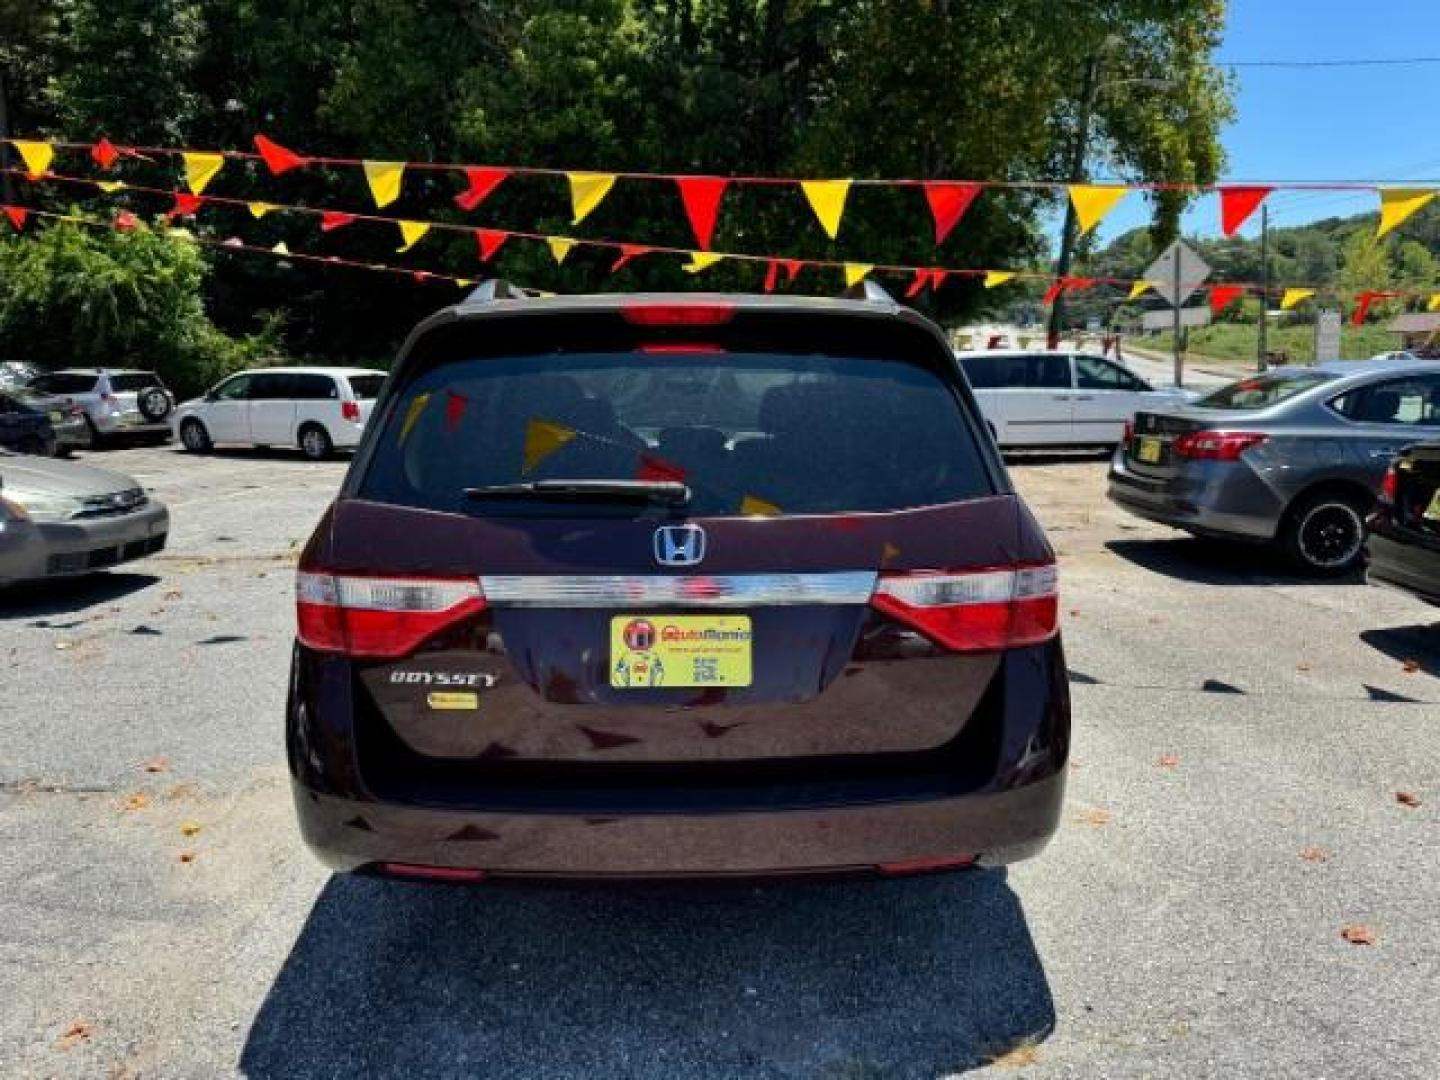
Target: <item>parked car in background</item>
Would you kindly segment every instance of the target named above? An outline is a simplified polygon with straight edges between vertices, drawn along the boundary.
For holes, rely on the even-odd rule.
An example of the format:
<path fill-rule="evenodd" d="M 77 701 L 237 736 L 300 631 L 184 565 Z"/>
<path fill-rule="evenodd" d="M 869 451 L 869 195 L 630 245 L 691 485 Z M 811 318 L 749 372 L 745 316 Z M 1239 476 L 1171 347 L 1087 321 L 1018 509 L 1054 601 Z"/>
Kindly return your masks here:
<path fill-rule="evenodd" d="M 899 875 L 1014 860 L 1038 853 L 1059 823 L 1068 754 L 1071 706 L 1059 633 L 1054 553 L 1006 474 L 948 346 L 933 323 L 893 302 L 686 294 L 511 298 L 497 304 L 476 297 L 421 324 L 397 362 L 345 485 L 304 548 L 297 573 L 297 641 L 289 684 L 286 743 L 303 837 L 333 868 L 424 880 L 804 874 Z"/>
<path fill-rule="evenodd" d="M 83 411 L 93 446 L 99 448 L 109 438 L 122 436 L 166 439 L 170 433 L 169 418 L 174 408 L 174 396 L 155 372 L 124 369 L 68 369 L 41 374 L 30 382 L 30 389 L 78 405 Z"/>
<path fill-rule="evenodd" d="M 1403 446 L 1440 431 L 1440 362 L 1393 360 L 1326 363 L 1312 367 L 1279 368 L 1226 386 L 1187 406 L 1165 412 L 1140 412 L 1132 434 L 1114 455 L 1109 475 L 1108 497 L 1134 514 L 1196 534 L 1278 544 L 1300 568 L 1317 573 L 1341 573 L 1356 567 L 1361 555 L 1365 522 L 1389 463 Z"/>
<path fill-rule="evenodd" d="M 1156 410 L 1182 404 L 1190 397 L 1185 391 L 1172 388 L 1158 389 L 1117 362 L 1095 354 L 1040 350 L 976 350 L 957 353 L 992 434 L 1003 449 L 1042 447 L 1113 447 L 1123 439 L 1126 425 L 1141 409 Z"/>
<path fill-rule="evenodd" d="M 221 442 L 260 446 L 298 446 L 309 459 L 326 459 L 334 450 L 354 448 L 359 442 L 366 422 L 386 376 L 384 371 L 339 367 L 290 367 L 250 370 L 226 378 L 202 398 L 184 402 L 177 408 L 172 423 L 177 438 L 188 451 L 205 452 Z"/>
<path fill-rule="evenodd" d="M 12 389 L 26 386 L 29 382 L 41 374 L 41 370 L 32 364 L 15 361 L 0 361 L 0 389 Z"/>
<path fill-rule="evenodd" d="M 90 446 L 90 437 L 81 408 L 62 399 L 43 395 L 25 388 L 0 389 L 0 446 L 17 452 L 48 456 L 68 454 L 71 450 Z"/>
<path fill-rule="evenodd" d="M 1392 462 L 1385 475 L 1376 508 L 1369 520 L 1366 547 L 1367 578 L 1370 582 L 1401 588 L 1432 604 L 1440 605 L 1440 440 L 1407 447 Z"/>
<path fill-rule="evenodd" d="M 150 498 L 136 480 L 126 475 L 78 463 L 52 460 L 0 451 L 0 585 L 88 573 L 154 554 L 165 546 L 170 522 L 164 505 Z"/>

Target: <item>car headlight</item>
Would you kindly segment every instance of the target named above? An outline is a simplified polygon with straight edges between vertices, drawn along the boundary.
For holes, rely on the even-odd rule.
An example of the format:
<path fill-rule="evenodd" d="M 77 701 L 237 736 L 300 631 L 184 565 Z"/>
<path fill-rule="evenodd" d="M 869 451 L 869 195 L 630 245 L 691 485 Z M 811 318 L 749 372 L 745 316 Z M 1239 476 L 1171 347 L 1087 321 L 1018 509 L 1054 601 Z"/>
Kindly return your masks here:
<path fill-rule="evenodd" d="M 44 523 L 66 521 L 83 509 L 83 500 L 74 497 L 53 493 L 16 491 L 12 489 L 5 495 L 8 501 L 21 507 L 33 521 Z"/>

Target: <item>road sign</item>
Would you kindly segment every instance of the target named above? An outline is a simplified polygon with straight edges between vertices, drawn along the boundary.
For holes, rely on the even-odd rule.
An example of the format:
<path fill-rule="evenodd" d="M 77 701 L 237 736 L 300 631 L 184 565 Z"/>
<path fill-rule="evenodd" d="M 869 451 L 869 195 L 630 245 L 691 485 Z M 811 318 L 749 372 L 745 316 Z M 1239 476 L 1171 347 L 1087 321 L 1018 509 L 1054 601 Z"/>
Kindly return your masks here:
<path fill-rule="evenodd" d="M 1141 313 L 1141 326 L 1145 331 L 1163 331 L 1172 329 L 1174 317 L 1173 312 L 1164 310 L 1155 310 Z M 1209 308 L 1205 306 L 1182 308 L 1180 312 L 1180 322 L 1183 327 L 1190 327 L 1208 325 L 1211 321 L 1211 313 Z"/>
<path fill-rule="evenodd" d="M 1315 363 L 1340 360 L 1341 331 L 1342 327 L 1342 312 L 1334 309 L 1322 309 L 1317 314 L 1315 342 Z"/>
<path fill-rule="evenodd" d="M 1144 280 L 1151 283 L 1153 292 L 1174 307 L 1181 306 L 1210 275 L 1211 267 L 1191 247 L 1176 239 L 1144 272 Z"/>

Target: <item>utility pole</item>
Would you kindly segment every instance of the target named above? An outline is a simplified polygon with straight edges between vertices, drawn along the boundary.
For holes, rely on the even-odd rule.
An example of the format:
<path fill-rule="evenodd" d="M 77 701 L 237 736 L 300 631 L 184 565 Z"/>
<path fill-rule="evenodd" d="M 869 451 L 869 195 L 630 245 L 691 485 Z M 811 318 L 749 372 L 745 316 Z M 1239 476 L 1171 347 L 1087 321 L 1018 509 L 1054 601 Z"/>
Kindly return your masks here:
<path fill-rule="evenodd" d="M 1257 371 L 1264 372 L 1268 367 L 1267 337 L 1268 321 L 1269 274 L 1268 249 L 1268 205 L 1261 205 L 1261 240 L 1260 255 L 1262 266 L 1262 287 L 1257 342 Z"/>
<path fill-rule="evenodd" d="M 1099 87 L 1100 54 L 1097 50 L 1087 61 L 1084 75 L 1074 143 L 1072 147 L 1069 174 L 1072 183 L 1083 183 L 1085 179 L 1085 162 L 1088 146 L 1091 118 Z M 1063 278 L 1069 275 L 1078 226 L 1073 203 L 1067 199 L 1066 211 L 1060 252 L 1057 264 L 1057 278 Z M 1064 305 L 1063 289 L 1052 302 L 1048 325 L 1047 341 L 1052 347 L 1057 344 L 1063 323 Z"/>
<path fill-rule="evenodd" d="M 1183 247 L 1176 247 L 1173 270 L 1173 289 L 1172 324 L 1173 346 L 1173 372 L 1174 382 L 1177 387 L 1183 387 L 1183 357 L 1181 337 L 1182 327 L 1180 295 L 1181 285 L 1181 268 Z"/>
<path fill-rule="evenodd" d="M 2 141 L 10 138 L 8 107 L 3 67 L 0 69 L 0 170 L 8 170 L 0 173 L 0 200 L 8 204 L 15 202 L 15 189 L 12 175 L 8 171 L 11 163 L 9 142 Z"/>

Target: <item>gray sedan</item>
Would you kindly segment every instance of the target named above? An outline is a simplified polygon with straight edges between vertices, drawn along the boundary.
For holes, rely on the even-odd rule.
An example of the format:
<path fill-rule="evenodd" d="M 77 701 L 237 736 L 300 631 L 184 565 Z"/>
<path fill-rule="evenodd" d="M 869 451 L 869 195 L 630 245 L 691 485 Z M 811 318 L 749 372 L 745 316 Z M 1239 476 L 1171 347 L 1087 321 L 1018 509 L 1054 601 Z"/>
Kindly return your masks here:
<path fill-rule="evenodd" d="M 119 473 L 70 462 L 0 452 L 0 586 L 22 581 L 86 573 L 153 554 L 164 548 L 170 523 L 167 509 L 150 498 L 134 479 Z"/>
<path fill-rule="evenodd" d="M 1200 535 L 1278 544 L 1301 568 L 1314 573 L 1342 573 L 1358 564 L 1364 536 L 1364 518 L 1373 503 L 1389 462 L 1404 447 L 1440 433 L 1440 362 L 1406 359 L 1327 363 L 1311 367 L 1280 368 L 1227 386 L 1191 404 L 1168 412 L 1141 412 L 1112 460 L 1108 489 L 1110 499 L 1134 514 Z"/>

